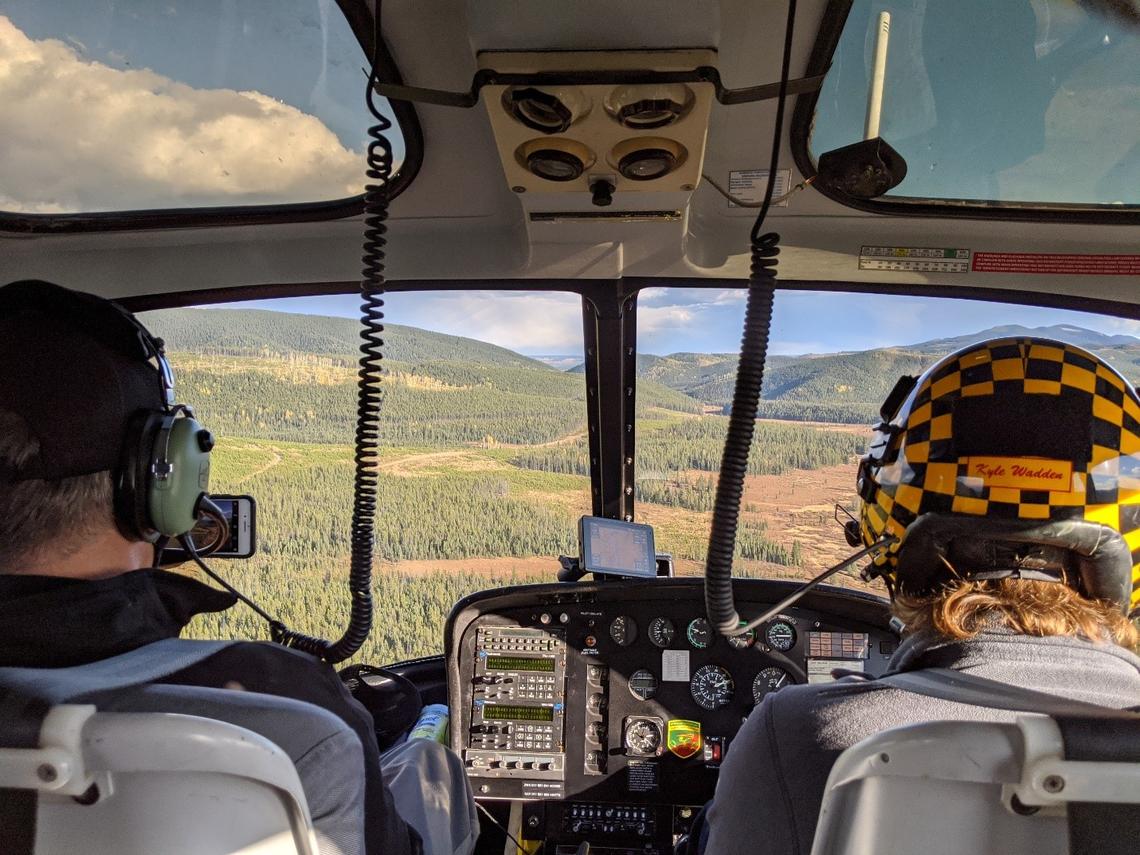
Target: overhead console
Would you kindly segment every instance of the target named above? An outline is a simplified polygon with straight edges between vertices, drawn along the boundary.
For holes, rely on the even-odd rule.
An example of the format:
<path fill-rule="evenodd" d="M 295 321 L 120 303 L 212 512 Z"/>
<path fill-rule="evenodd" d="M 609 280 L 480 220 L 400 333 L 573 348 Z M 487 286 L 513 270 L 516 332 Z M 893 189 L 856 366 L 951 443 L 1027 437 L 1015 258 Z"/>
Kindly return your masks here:
<path fill-rule="evenodd" d="M 728 639 L 715 635 L 704 616 L 703 579 L 663 579 L 529 586 L 482 592 L 460 602 L 449 620 L 446 633 L 452 747 L 463 760 L 477 798 L 524 800 L 524 833 L 547 841 L 551 851 L 586 840 L 614 851 L 665 852 L 698 807 L 713 796 L 718 768 L 748 713 L 767 695 L 793 684 L 830 681 L 837 669 L 880 675 L 897 645 L 882 600 L 834 587 L 814 591 L 748 636 Z M 743 614 L 756 614 L 792 591 L 794 583 L 760 580 L 736 581 L 736 600 Z"/>

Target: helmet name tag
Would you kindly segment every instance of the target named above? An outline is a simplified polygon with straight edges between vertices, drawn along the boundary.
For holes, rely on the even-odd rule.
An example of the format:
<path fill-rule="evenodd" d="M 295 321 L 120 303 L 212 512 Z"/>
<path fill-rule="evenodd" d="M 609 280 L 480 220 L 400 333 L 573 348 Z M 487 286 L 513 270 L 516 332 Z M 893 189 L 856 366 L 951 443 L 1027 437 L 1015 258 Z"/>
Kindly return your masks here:
<path fill-rule="evenodd" d="M 980 479 L 985 487 L 999 487 L 1038 491 L 1069 492 L 1073 491 L 1072 462 L 1031 458 L 993 457 L 967 457 L 966 461 L 968 477 L 972 479 Z"/>

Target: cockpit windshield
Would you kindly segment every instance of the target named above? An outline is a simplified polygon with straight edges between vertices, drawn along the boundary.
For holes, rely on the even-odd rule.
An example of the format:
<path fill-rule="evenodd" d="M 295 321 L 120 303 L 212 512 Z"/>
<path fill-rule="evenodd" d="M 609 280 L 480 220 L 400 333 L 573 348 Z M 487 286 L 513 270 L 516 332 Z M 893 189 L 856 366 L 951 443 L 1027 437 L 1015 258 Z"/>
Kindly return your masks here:
<path fill-rule="evenodd" d="M 854 0 L 817 103 L 810 148 L 813 157 L 861 139 L 880 12 L 891 16 L 880 133 L 908 163 L 907 178 L 884 199 L 1133 207 L 1140 206 L 1140 22 L 1133 4 L 1085 3 L 1055 0 L 929 2 L 925 0 Z"/>
<path fill-rule="evenodd" d="M 343 199 L 362 193 L 364 143 L 370 118 L 363 105 L 366 57 L 334 0 L 248 0 L 205 4 L 192 0 L 51 0 L 11 0 L 0 7 L 0 128 L 4 154 L 0 162 L 0 212 L 46 214 L 306 203 Z M 392 129 L 397 167 L 403 157 L 403 143 L 397 125 Z"/>
<path fill-rule="evenodd" d="M 366 661 L 388 661 L 439 653 L 443 621 L 457 599 L 491 587 L 556 580 L 559 555 L 578 555 L 577 520 L 592 511 L 581 298 L 570 292 L 399 292 L 387 296 L 385 347 L 375 579 L 376 628 L 361 653 Z M 216 562 L 216 569 L 288 624 L 335 637 L 343 623 L 348 555 L 359 298 L 322 296 L 148 312 L 141 318 L 169 347 L 179 393 L 219 437 L 211 483 L 214 493 L 252 494 L 257 502 L 258 553 L 248 561 Z M 1140 324 L 1125 319 L 1031 307 L 925 297 L 780 291 L 777 295 L 761 411 L 746 477 L 734 575 L 805 580 L 851 554 L 837 516 L 856 510 L 855 471 L 881 404 L 900 374 L 914 374 L 969 341 L 1028 332 L 1092 348 L 1133 381 L 1140 377 Z M 635 520 L 654 526 L 657 552 L 670 554 L 677 576 L 703 574 L 713 502 L 734 384 L 744 291 L 734 289 L 650 288 L 639 294 L 634 478 Z M 246 608 L 197 617 L 190 631 L 203 638 L 264 636 L 264 622 Z M 846 587 L 877 591 L 853 567 L 830 581 Z"/>

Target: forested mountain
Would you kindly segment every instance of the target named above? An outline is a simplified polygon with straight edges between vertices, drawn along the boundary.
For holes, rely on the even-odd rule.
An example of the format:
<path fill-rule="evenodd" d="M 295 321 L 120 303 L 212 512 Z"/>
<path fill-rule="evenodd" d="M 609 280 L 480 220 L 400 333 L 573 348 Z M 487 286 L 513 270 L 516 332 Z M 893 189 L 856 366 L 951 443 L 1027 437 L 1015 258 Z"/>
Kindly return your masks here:
<path fill-rule="evenodd" d="M 805 420 L 861 422 L 871 419 L 899 376 L 918 373 L 940 357 L 976 341 L 999 336 L 1037 336 L 1070 342 L 1093 350 L 1134 382 L 1140 381 L 1140 339 L 1122 335 L 1108 335 L 1069 325 L 1031 328 L 1007 324 L 966 335 L 894 347 L 823 355 L 779 356 L 769 357 L 764 383 L 761 416 Z M 724 406 L 732 400 L 737 355 L 678 353 L 663 357 L 648 355 L 639 358 L 640 374 L 713 406 Z"/>
<path fill-rule="evenodd" d="M 360 323 L 358 319 L 296 314 L 256 309 L 175 309 L 140 314 L 140 318 L 155 335 L 164 338 L 172 351 L 189 351 L 199 354 L 219 354 L 241 356 L 298 353 L 355 359 L 359 353 Z M 454 361 L 552 370 L 538 361 L 497 346 L 472 339 L 442 334 L 395 324 L 385 324 L 384 353 L 386 359 L 404 362 Z"/>

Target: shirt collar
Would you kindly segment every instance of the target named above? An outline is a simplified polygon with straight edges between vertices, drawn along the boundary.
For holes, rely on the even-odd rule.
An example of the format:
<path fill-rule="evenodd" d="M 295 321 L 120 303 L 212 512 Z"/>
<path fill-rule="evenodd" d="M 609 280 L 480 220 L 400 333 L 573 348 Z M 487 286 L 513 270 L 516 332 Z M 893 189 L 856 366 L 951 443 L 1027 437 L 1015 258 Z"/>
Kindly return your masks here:
<path fill-rule="evenodd" d="M 236 603 L 236 597 L 187 577 L 154 568 L 96 580 L 44 576 L 0 575 L 0 665 L 19 667 L 63 667 L 84 664 L 117 655 L 165 638 L 177 637 L 194 615 L 225 610 Z"/>

